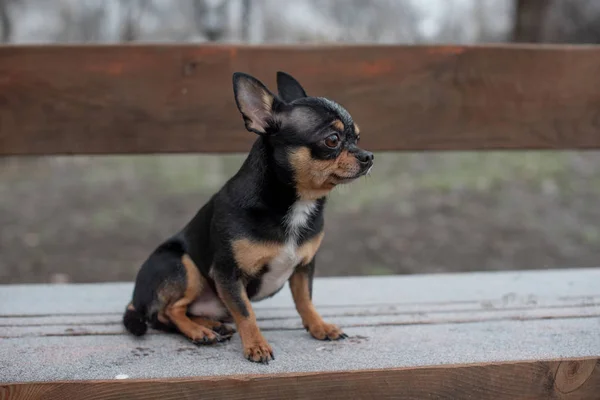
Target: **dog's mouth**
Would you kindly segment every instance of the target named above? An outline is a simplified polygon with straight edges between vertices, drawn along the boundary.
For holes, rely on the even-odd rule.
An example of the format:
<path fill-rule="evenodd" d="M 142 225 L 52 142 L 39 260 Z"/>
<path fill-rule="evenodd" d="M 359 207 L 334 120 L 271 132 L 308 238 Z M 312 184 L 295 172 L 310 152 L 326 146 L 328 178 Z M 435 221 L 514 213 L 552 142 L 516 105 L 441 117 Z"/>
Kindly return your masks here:
<path fill-rule="evenodd" d="M 362 176 L 369 174 L 372 168 L 372 164 L 369 168 L 359 170 L 359 172 L 354 175 L 350 176 L 343 176 L 333 173 L 331 176 L 335 182 L 335 184 L 342 184 L 349 183 L 361 177 Z"/>
<path fill-rule="evenodd" d="M 358 175 L 348 177 L 344 177 L 336 174 L 332 174 L 331 176 L 337 185 L 338 184 L 348 183 L 352 181 L 353 181 L 359 177 Z"/>

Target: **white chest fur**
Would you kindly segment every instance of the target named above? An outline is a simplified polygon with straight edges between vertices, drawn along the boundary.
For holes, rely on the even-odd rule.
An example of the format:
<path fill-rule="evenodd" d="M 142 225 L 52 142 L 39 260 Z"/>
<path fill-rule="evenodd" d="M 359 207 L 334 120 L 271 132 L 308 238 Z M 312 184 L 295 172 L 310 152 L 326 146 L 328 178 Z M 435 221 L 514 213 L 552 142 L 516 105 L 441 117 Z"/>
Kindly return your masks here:
<path fill-rule="evenodd" d="M 253 298 L 253 300 L 259 300 L 270 295 L 282 287 L 289 278 L 302 258 L 298 251 L 298 238 L 301 229 L 307 225 L 310 217 L 316 207 L 316 202 L 311 200 L 299 200 L 290 209 L 285 219 L 286 229 L 286 243 L 280 252 L 268 265 L 269 271 L 263 275 L 258 293 Z"/>

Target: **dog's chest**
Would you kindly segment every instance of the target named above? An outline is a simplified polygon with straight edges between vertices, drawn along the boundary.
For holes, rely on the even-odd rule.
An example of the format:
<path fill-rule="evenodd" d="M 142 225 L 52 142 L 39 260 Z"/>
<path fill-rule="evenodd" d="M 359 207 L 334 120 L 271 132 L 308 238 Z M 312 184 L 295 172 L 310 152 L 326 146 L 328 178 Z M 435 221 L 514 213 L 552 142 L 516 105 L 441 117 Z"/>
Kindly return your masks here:
<path fill-rule="evenodd" d="M 301 229 L 305 228 L 309 223 L 312 214 L 316 207 L 315 201 L 297 201 L 290 209 L 284 221 L 286 229 L 286 242 L 280 251 L 269 263 L 267 267 L 267 272 L 262 276 L 260 286 L 258 292 L 253 296 L 253 300 L 259 300 L 272 294 L 281 288 L 290 277 L 296 267 L 305 256 L 305 252 L 298 245 L 298 241 Z"/>

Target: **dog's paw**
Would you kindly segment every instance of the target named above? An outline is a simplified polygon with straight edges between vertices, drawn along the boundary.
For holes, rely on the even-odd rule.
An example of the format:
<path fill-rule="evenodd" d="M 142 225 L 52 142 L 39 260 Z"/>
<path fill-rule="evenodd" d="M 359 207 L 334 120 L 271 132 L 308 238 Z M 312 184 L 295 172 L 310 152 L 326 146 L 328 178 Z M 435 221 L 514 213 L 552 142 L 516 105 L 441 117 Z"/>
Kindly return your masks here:
<path fill-rule="evenodd" d="M 265 341 L 254 343 L 244 348 L 244 354 L 247 359 L 253 362 L 260 363 L 268 364 L 270 360 L 275 360 L 271 346 Z"/>
<path fill-rule="evenodd" d="M 323 322 L 318 323 L 314 323 L 310 325 L 305 325 L 306 330 L 316 339 L 321 340 L 337 340 L 344 339 L 348 337 L 337 325 L 330 324 Z"/>
<path fill-rule="evenodd" d="M 188 337 L 191 342 L 196 345 L 210 345 L 218 343 L 226 340 L 232 337 L 224 337 L 218 333 L 206 328 L 201 327 L 201 329 L 194 330 L 193 334 Z"/>
<path fill-rule="evenodd" d="M 230 340 L 235 333 L 237 333 L 235 329 L 224 324 L 222 324 L 213 328 L 214 331 L 224 339 L 222 340 Z"/>

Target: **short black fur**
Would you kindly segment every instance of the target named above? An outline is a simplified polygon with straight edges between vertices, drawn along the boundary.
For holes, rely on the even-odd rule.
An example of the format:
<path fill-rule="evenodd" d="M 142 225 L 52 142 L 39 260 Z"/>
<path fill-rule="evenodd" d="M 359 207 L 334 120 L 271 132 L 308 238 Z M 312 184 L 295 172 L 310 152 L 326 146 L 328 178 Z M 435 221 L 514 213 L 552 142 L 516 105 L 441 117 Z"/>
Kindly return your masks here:
<path fill-rule="evenodd" d="M 142 264 L 136 278 L 131 308 L 126 309 L 123 319 L 124 327 L 137 337 L 146 334 L 148 322 L 156 329 L 173 330 L 174 325 L 158 321 L 162 310 L 184 293 L 189 282 L 181 259 L 185 254 L 195 263 L 202 277 L 214 293 L 225 291 L 232 300 L 229 311 L 235 311 L 247 318 L 249 313 L 240 290 L 244 290 L 251 301 L 261 288 L 262 279 L 270 270 L 267 264 L 259 272 L 249 275 L 237 262 L 232 243 L 242 239 L 263 243 L 285 243 L 289 240 L 288 221 L 291 209 L 301 198 L 296 167 L 289 156 L 301 147 L 310 150 L 311 162 L 333 160 L 344 151 L 370 159 L 367 163 L 358 163 L 360 169 L 352 179 L 366 174 L 372 165 L 373 155 L 358 147 L 352 119 L 345 109 L 331 100 L 308 96 L 298 82 L 288 74 L 277 73 L 278 95 L 271 93 L 260 81 L 246 74 L 238 73 L 233 75 L 234 96 L 247 130 L 258 135 L 247 157 L 236 174 L 223 185 L 182 229 L 157 247 Z M 313 210 L 298 231 L 295 244 L 300 247 L 323 232 L 326 195 L 314 199 Z M 337 149 L 328 148 L 323 142 L 332 132 L 340 136 L 341 143 Z M 311 296 L 315 263 L 312 259 L 308 265 L 297 266 L 308 275 Z M 340 120 L 344 126 L 343 132 L 336 133 L 330 126 L 334 120 Z M 267 294 L 268 298 L 279 291 L 280 287 Z"/>

